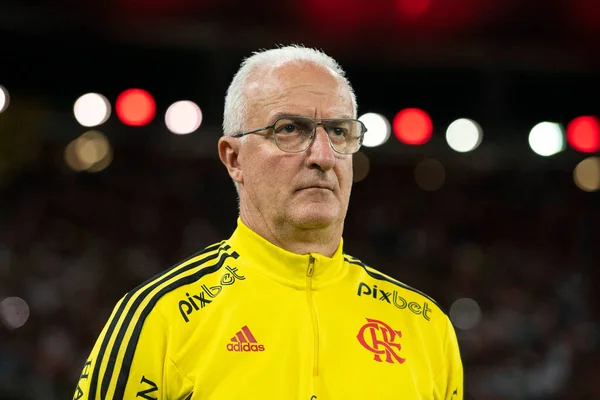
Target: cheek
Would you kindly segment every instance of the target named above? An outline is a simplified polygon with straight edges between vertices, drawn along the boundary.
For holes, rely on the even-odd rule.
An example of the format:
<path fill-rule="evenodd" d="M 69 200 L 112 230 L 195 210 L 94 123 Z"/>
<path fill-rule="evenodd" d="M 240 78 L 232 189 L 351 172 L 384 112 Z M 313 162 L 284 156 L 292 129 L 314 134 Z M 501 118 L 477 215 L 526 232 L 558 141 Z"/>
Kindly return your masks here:
<path fill-rule="evenodd" d="M 262 202 L 267 202 L 270 204 L 284 193 L 285 188 L 291 184 L 292 178 L 289 172 L 284 168 L 286 164 L 271 155 L 263 157 L 255 157 L 251 166 L 247 169 L 246 176 L 246 181 L 250 190 L 255 194 L 252 196 Z"/>
<path fill-rule="evenodd" d="M 338 174 L 340 185 L 344 193 L 348 193 L 351 189 L 353 177 L 353 167 L 351 162 L 347 162 L 342 164 L 340 170 Z"/>

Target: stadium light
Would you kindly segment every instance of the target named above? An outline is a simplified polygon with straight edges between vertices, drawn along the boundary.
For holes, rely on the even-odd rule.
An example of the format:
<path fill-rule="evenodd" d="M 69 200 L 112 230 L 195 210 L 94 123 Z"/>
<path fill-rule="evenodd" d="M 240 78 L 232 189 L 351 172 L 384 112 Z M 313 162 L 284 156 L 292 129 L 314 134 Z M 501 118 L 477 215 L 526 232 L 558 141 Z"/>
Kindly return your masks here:
<path fill-rule="evenodd" d="M 417 108 L 407 108 L 397 113 L 393 121 L 393 130 L 398 140 L 406 144 L 413 145 L 421 145 L 428 142 L 432 135 L 433 127 L 431 119 L 425 111 Z"/>
<path fill-rule="evenodd" d="M 572 120 L 567 126 L 567 141 L 572 148 L 577 151 L 587 153 L 592 153 L 600 150 L 600 121 L 594 116 L 581 116 Z"/>
<path fill-rule="evenodd" d="M 110 103 L 105 96 L 97 93 L 87 93 L 77 99 L 74 105 L 74 115 L 77 121 L 84 127 L 92 127 L 100 125 L 104 123 L 109 119 L 111 112 L 111 108 Z"/>
<path fill-rule="evenodd" d="M 600 190 L 600 157 L 588 157 L 580 162 L 575 168 L 573 174 L 573 178 L 576 185 L 582 190 L 588 192 L 592 192 Z"/>
<path fill-rule="evenodd" d="M 156 104 L 154 99 L 150 93 L 142 89 L 128 89 L 121 93 L 116 100 L 116 110 L 118 118 L 126 125 L 135 126 L 142 126 L 151 122 L 155 115 L 156 111 Z"/>
<path fill-rule="evenodd" d="M 462 118 L 456 120 L 449 125 L 446 132 L 446 139 L 449 146 L 454 150 L 458 152 L 469 152 L 475 150 L 480 145 L 483 136 L 481 128 L 475 121 L 466 118 Z"/>
<path fill-rule="evenodd" d="M 174 134 L 183 135 L 191 133 L 197 130 L 202 123 L 203 115 L 198 105 L 191 101 L 179 101 L 172 104 L 167 110 L 165 114 L 165 122 L 168 129 Z"/>
<path fill-rule="evenodd" d="M 565 146 L 563 129 L 560 124 L 549 122 L 540 122 L 531 129 L 529 136 L 529 144 L 532 150 L 537 154 L 545 157 L 554 155 L 564 150 Z"/>
<path fill-rule="evenodd" d="M 474 300 L 470 298 L 459 298 L 451 305 L 449 315 L 453 325 L 462 330 L 474 329 L 481 320 L 482 314 L 479 304 Z"/>
<path fill-rule="evenodd" d="M 396 0 L 396 6 L 399 12 L 402 14 L 412 18 L 416 18 L 426 13 L 429 9 L 431 5 L 431 0 Z"/>
<path fill-rule="evenodd" d="M 357 118 L 366 125 L 367 131 L 364 137 L 363 145 L 367 147 L 376 147 L 382 145 L 390 138 L 391 128 L 390 124 L 386 117 L 377 113 L 367 113 Z"/>
<path fill-rule="evenodd" d="M 7 109 L 9 104 L 10 100 L 9 92 L 1 85 L 0 86 L 0 113 L 1 113 Z"/>
<path fill-rule="evenodd" d="M 75 171 L 80 171 L 97 172 L 106 168 L 112 160 L 112 150 L 109 142 L 105 135 L 96 130 L 92 130 L 83 134 L 71 142 L 65 149 L 65 161 L 70 168 Z"/>
<path fill-rule="evenodd" d="M 0 301 L 0 322 L 9 329 L 12 330 L 22 327 L 28 320 L 30 313 L 29 307 L 26 301 L 19 297 L 8 297 Z"/>

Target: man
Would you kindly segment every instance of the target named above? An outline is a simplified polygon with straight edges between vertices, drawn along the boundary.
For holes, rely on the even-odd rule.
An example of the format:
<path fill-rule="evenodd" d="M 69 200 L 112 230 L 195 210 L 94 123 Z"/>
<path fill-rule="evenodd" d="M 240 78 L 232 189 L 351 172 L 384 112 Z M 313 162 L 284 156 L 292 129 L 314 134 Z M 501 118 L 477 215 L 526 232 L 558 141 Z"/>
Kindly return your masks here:
<path fill-rule="evenodd" d="M 235 184 L 239 195 L 238 227 L 230 238 L 211 246 L 131 291 L 119 301 L 90 355 L 76 389 L 75 398 L 96 399 L 298 399 L 305 400 L 354 399 L 462 399 L 462 366 L 452 323 L 431 298 L 379 272 L 343 252 L 342 234 L 352 185 L 352 153 L 358 151 L 366 128 L 356 118 L 357 108 L 354 94 L 340 67 L 333 59 L 318 51 L 297 46 L 290 46 L 257 53 L 245 61 L 232 81 L 225 100 L 224 133 L 218 144 L 219 155 Z"/>

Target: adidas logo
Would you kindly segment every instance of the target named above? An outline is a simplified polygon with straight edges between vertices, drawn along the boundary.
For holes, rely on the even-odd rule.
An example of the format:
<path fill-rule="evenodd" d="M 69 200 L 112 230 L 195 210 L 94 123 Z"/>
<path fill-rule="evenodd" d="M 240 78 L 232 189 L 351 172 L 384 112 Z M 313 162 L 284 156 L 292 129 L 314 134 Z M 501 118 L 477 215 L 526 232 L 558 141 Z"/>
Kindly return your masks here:
<path fill-rule="evenodd" d="M 231 343 L 227 343 L 227 350 L 231 352 L 261 352 L 265 350 L 264 345 L 260 344 L 257 344 L 257 341 L 247 326 L 243 326 L 240 331 L 237 332 L 235 336 L 230 339 Z"/>

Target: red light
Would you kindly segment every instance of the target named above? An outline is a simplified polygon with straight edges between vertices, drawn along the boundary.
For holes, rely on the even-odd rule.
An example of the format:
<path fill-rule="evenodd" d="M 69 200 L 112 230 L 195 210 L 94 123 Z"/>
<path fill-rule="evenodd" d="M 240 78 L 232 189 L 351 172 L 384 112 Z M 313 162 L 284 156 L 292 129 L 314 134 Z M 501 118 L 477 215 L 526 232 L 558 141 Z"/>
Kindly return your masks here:
<path fill-rule="evenodd" d="M 404 30 L 408 28 L 411 31 L 418 28 L 420 34 L 421 33 L 429 35 L 433 33 L 440 34 L 443 30 L 450 33 L 468 29 L 490 18 L 498 8 L 497 3 L 503 3 L 510 0 L 493 0 L 494 6 L 488 4 L 479 0 L 393 0 L 395 14 L 398 19 L 397 28 Z"/>
<path fill-rule="evenodd" d="M 401 13 L 411 17 L 417 17 L 427 12 L 431 4 L 430 0 L 397 0 L 397 5 L 398 9 Z"/>
<path fill-rule="evenodd" d="M 572 22 L 578 30 L 587 31 L 590 33 L 597 33 L 600 29 L 600 11 L 598 8 L 598 4 L 597 0 L 573 0 L 564 2 L 565 7 L 568 7 L 567 13 L 570 13 L 572 18 Z M 591 38 L 598 38 L 596 36 Z"/>
<path fill-rule="evenodd" d="M 324 33 L 337 35 L 351 33 L 360 28 L 361 24 L 365 24 L 365 16 L 370 10 L 368 2 L 363 0 L 297 0 L 296 3 L 300 11 L 304 16 L 320 34 Z"/>
<path fill-rule="evenodd" d="M 567 140 L 570 146 L 577 151 L 589 153 L 597 152 L 600 148 L 600 123 L 597 117 L 591 116 L 581 116 L 572 120 L 567 127 Z"/>
<path fill-rule="evenodd" d="M 128 89 L 120 94 L 116 101 L 115 107 L 118 118 L 126 125 L 137 126 L 142 126 L 151 122 L 155 115 L 156 111 L 156 104 L 151 94 L 144 90 L 140 89 Z"/>
<path fill-rule="evenodd" d="M 393 124 L 393 129 L 397 139 L 404 143 L 412 145 L 421 145 L 429 141 L 432 135 L 433 127 L 432 122 L 428 114 L 422 110 L 415 108 L 409 108 L 401 111 L 394 117 Z"/>

